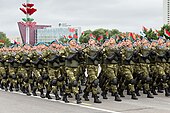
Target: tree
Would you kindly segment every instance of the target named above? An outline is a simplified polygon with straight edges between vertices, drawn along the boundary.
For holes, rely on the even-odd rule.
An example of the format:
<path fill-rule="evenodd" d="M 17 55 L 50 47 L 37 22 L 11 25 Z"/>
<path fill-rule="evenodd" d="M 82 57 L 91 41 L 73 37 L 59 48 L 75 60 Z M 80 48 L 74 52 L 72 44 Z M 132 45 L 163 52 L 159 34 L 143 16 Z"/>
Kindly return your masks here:
<path fill-rule="evenodd" d="M 79 43 L 87 43 L 90 37 L 90 34 L 92 34 L 94 38 L 98 39 L 102 37 L 103 37 L 103 40 L 110 37 L 114 36 L 121 33 L 119 30 L 115 29 L 110 30 L 108 29 L 98 28 L 100 29 L 93 30 L 95 31 L 88 30 L 84 31 L 80 37 L 79 41 L 81 42 Z"/>
<path fill-rule="evenodd" d="M 90 37 L 90 34 L 93 32 L 91 30 L 87 30 L 83 32 L 79 39 L 79 42 L 82 43 L 87 43 Z"/>
<path fill-rule="evenodd" d="M 1 32 L 0 33 L 0 40 L 2 45 L 2 41 L 4 45 L 9 46 L 11 45 L 11 43 L 9 39 L 7 37 L 5 33 Z"/>

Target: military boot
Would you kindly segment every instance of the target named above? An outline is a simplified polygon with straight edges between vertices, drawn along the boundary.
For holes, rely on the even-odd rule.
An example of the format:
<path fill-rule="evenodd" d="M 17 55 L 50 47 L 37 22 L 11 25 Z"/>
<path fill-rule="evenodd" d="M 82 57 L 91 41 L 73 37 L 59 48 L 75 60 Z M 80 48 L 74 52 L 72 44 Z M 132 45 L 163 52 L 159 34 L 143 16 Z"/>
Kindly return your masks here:
<path fill-rule="evenodd" d="M 67 93 L 63 95 L 63 99 L 62 99 L 65 103 L 69 103 L 69 102 L 67 98 L 68 94 Z"/>
<path fill-rule="evenodd" d="M 73 98 L 72 94 L 70 93 L 66 95 L 69 97 L 67 98 Z"/>
<path fill-rule="evenodd" d="M 13 90 L 13 84 L 11 84 L 9 88 L 9 91 L 12 92 Z"/>
<path fill-rule="evenodd" d="M 43 89 L 38 90 L 40 91 L 40 96 L 41 98 L 45 98 L 45 96 L 43 92 Z"/>
<path fill-rule="evenodd" d="M 131 92 L 131 96 L 132 94 L 131 99 L 135 100 L 139 100 L 138 99 L 135 94 L 135 92 Z"/>
<path fill-rule="evenodd" d="M 4 89 L 4 86 L 2 82 L 1 87 L 1 89 Z"/>
<path fill-rule="evenodd" d="M 107 95 L 107 91 L 103 91 L 101 95 L 103 96 L 103 99 L 108 99 Z"/>
<path fill-rule="evenodd" d="M 53 99 L 52 98 L 50 95 L 50 91 L 48 91 L 47 90 L 46 95 L 45 97 L 49 99 Z"/>
<path fill-rule="evenodd" d="M 117 92 L 113 94 L 115 95 L 115 101 L 122 101 L 119 96 Z"/>
<path fill-rule="evenodd" d="M 59 93 L 54 93 L 55 97 L 55 100 L 60 100 L 61 99 L 58 94 Z"/>
<path fill-rule="evenodd" d="M 19 91 L 19 87 L 17 83 L 15 86 L 15 91 L 18 92 Z"/>
<path fill-rule="evenodd" d="M 163 93 L 163 89 L 162 91 L 161 86 L 158 86 L 158 91 L 156 92 L 161 93 Z"/>
<path fill-rule="evenodd" d="M 77 104 L 81 104 L 81 102 L 82 104 L 81 99 L 79 94 L 76 94 L 75 97 L 76 101 L 77 99 Z"/>
<path fill-rule="evenodd" d="M 148 91 L 147 94 L 147 98 L 154 98 L 150 91 Z"/>
<path fill-rule="evenodd" d="M 29 88 L 27 86 L 26 90 L 26 94 L 27 96 L 31 96 L 30 91 L 29 93 Z"/>
<path fill-rule="evenodd" d="M 5 85 L 5 91 L 8 91 L 8 86 L 6 82 Z"/>
<path fill-rule="evenodd" d="M 37 96 L 36 92 L 36 88 L 33 88 L 32 92 L 33 96 Z"/>
<path fill-rule="evenodd" d="M 166 89 L 165 87 L 165 96 L 170 96 L 170 94 L 167 87 Z"/>
<path fill-rule="evenodd" d="M 103 103 L 98 99 L 100 98 L 96 95 L 94 95 L 94 103 Z"/>
<path fill-rule="evenodd" d="M 136 87 L 135 92 L 137 96 L 141 96 L 139 92 L 140 91 L 138 87 L 137 89 Z"/>
<path fill-rule="evenodd" d="M 119 93 L 120 97 L 125 97 L 123 91 L 124 90 L 119 90 Z"/>
<path fill-rule="evenodd" d="M 89 101 L 89 97 L 88 99 L 89 93 L 88 92 L 84 92 L 83 99 L 84 97 L 85 101 Z"/>
<path fill-rule="evenodd" d="M 151 93 L 152 91 L 153 95 L 158 95 L 156 91 L 156 87 L 152 87 Z"/>
<path fill-rule="evenodd" d="M 147 92 L 145 87 L 143 85 L 143 94 L 147 94 L 149 92 Z"/>
<path fill-rule="evenodd" d="M 82 89 L 80 85 L 79 88 L 79 94 L 82 94 Z"/>

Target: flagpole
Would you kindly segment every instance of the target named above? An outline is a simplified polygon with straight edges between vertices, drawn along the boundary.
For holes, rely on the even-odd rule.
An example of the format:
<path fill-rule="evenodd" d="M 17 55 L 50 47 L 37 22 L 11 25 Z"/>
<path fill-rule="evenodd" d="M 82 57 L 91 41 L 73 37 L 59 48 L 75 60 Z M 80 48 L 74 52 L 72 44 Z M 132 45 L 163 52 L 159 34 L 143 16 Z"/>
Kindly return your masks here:
<path fill-rule="evenodd" d="M 26 43 L 29 44 L 31 43 L 29 43 L 30 41 L 29 30 L 29 26 L 27 22 L 26 25 Z M 27 20 L 29 18 L 29 14 L 27 12 L 26 17 Z M 30 2 L 30 0 L 26 0 L 26 5 Z M 26 7 L 26 8 L 27 8 L 28 7 Z"/>

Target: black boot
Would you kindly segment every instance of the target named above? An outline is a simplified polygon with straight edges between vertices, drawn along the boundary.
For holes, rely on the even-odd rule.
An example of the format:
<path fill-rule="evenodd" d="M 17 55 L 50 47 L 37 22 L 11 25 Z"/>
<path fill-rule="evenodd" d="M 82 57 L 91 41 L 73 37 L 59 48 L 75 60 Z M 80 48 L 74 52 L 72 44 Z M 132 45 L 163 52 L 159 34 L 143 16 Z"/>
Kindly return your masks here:
<path fill-rule="evenodd" d="M 17 83 L 15 86 L 15 91 L 18 92 L 19 91 L 19 87 Z"/>
<path fill-rule="evenodd" d="M 154 95 L 158 95 L 156 91 L 156 87 L 152 87 L 151 93 Z"/>
<path fill-rule="evenodd" d="M 21 86 L 20 89 L 23 93 L 26 93 L 25 87 L 23 86 Z"/>
<path fill-rule="evenodd" d="M 83 99 L 84 97 L 85 101 L 89 101 L 89 97 L 88 99 L 89 93 L 85 92 L 84 91 Z"/>
<path fill-rule="evenodd" d="M 12 92 L 13 90 L 13 85 L 11 84 L 9 88 L 9 91 Z"/>
<path fill-rule="evenodd" d="M 58 94 L 59 93 L 54 93 L 55 97 L 56 100 L 60 100 L 61 99 Z"/>
<path fill-rule="evenodd" d="M 94 95 L 94 103 L 102 103 L 99 99 L 97 95 Z"/>
<path fill-rule="evenodd" d="M 150 91 L 148 91 L 147 94 L 147 98 L 154 98 Z"/>
<path fill-rule="evenodd" d="M 65 103 L 69 103 L 68 99 L 67 98 L 67 94 L 64 94 L 63 96 L 63 100 Z"/>
<path fill-rule="evenodd" d="M 120 90 L 119 93 L 120 97 L 125 97 L 123 93 L 123 90 Z"/>
<path fill-rule="evenodd" d="M 29 93 L 29 88 L 26 88 L 26 94 L 27 96 L 31 96 L 30 91 Z"/>
<path fill-rule="evenodd" d="M 4 86 L 2 82 L 1 87 L 1 89 L 4 89 Z"/>
<path fill-rule="evenodd" d="M 135 100 L 139 100 L 138 99 L 135 94 L 134 92 L 131 93 L 132 95 L 131 99 Z"/>
<path fill-rule="evenodd" d="M 79 88 L 79 94 L 82 94 L 82 90 L 80 85 Z"/>
<path fill-rule="evenodd" d="M 131 95 L 131 93 L 129 89 L 127 87 L 127 95 Z"/>
<path fill-rule="evenodd" d="M 77 104 L 81 104 L 81 102 L 82 104 L 81 99 L 79 94 L 76 94 L 75 97 L 76 101 L 77 99 Z"/>
<path fill-rule="evenodd" d="M 68 98 L 73 98 L 73 97 L 70 92 L 68 95 L 67 93 Z"/>
<path fill-rule="evenodd" d="M 122 101 L 119 96 L 117 92 L 113 94 L 115 95 L 115 101 Z"/>
<path fill-rule="evenodd" d="M 40 89 L 40 96 L 41 98 L 45 98 L 45 96 L 43 92 L 43 89 Z"/>
<path fill-rule="evenodd" d="M 169 93 L 167 88 L 165 88 L 165 96 L 170 96 L 170 93 Z"/>
<path fill-rule="evenodd" d="M 158 87 L 158 91 L 156 92 L 160 93 L 163 93 L 163 91 L 159 85 Z"/>
<path fill-rule="evenodd" d="M 50 91 L 47 91 L 46 94 L 46 98 L 51 99 L 53 98 L 50 96 Z"/>
<path fill-rule="evenodd" d="M 135 92 L 137 96 L 141 96 L 139 92 L 139 91 L 138 87 L 135 91 Z"/>
<path fill-rule="evenodd" d="M 34 95 L 32 96 L 37 96 L 36 92 L 36 88 L 33 88 L 32 94 Z"/>
<path fill-rule="evenodd" d="M 143 94 L 147 94 L 148 93 L 145 88 L 144 86 L 143 88 Z"/>
<path fill-rule="evenodd" d="M 108 99 L 107 95 L 107 91 L 103 91 L 101 95 L 103 96 L 103 99 Z"/>
<path fill-rule="evenodd" d="M 5 91 L 8 91 L 8 87 L 6 82 L 5 85 Z"/>

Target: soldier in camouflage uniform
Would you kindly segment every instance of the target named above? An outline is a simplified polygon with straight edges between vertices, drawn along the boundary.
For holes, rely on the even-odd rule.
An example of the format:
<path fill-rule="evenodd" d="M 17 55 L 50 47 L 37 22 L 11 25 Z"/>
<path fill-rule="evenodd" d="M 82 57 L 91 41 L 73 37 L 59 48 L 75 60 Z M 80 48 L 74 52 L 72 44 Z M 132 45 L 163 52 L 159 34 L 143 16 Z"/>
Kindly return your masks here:
<path fill-rule="evenodd" d="M 160 90 L 161 85 L 165 91 L 165 96 L 170 96 L 170 94 L 168 90 L 168 86 L 169 87 L 167 83 L 168 82 L 167 79 L 168 78 L 165 72 L 166 66 L 166 55 L 165 57 L 166 53 L 166 46 L 163 39 L 161 38 L 159 38 L 158 42 L 158 46 L 156 48 L 156 56 L 157 54 L 156 59 L 156 64 L 154 65 L 156 65 L 155 69 L 156 67 L 155 71 L 156 75 L 156 79 L 158 90 Z"/>
<path fill-rule="evenodd" d="M 138 48 L 138 50 L 134 52 L 137 54 L 136 59 L 135 61 L 137 61 L 136 63 L 139 65 L 136 65 L 135 69 L 134 69 L 136 73 L 134 74 L 136 75 L 134 75 L 136 79 L 138 84 L 137 85 L 135 88 L 135 89 L 137 96 L 140 96 L 139 91 L 143 86 L 143 92 L 147 94 L 147 98 L 154 98 L 151 94 L 150 90 L 150 86 L 149 86 L 152 80 L 152 78 L 151 78 L 149 73 L 150 71 L 150 62 L 149 58 L 150 52 L 150 45 L 146 39 L 144 38 L 142 41 L 142 46 Z"/>
<path fill-rule="evenodd" d="M 107 99 L 106 95 L 108 90 L 110 90 L 112 94 L 113 93 L 115 97 L 115 101 L 121 101 L 121 100 L 118 94 L 117 90 L 118 80 L 117 75 L 118 71 L 119 55 L 119 51 L 117 47 L 116 48 L 116 43 L 114 38 L 110 38 L 108 46 L 105 46 L 104 50 L 103 48 L 103 62 L 104 66 L 102 67 L 104 67 L 103 72 L 104 70 L 103 74 L 104 73 L 102 78 L 99 78 L 103 80 L 102 82 L 104 83 L 101 83 L 100 81 L 100 85 L 103 92 L 102 93 L 103 99 Z"/>
<path fill-rule="evenodd" d="M 120 76 L 124 79 L 124 83 L 121 84 L 123 85 L 119 88 L 121 88 L 120 92 L 121 96 L 123 92 L 122 92 L 125 86 L 127 86 L 127 90 L 129 90 L 129 92 L 131 95 L 132 96 L 131 99 L 137 100 L 138 98 L 136 96 L 134 86 L 136 83 L 136 81 L 133 76 L 134 68 L 134 63 L 132 59 L 134 54 L 134 49 L 132 43 L 128 38 L 125 43 L 126 44 L 123 48 L 122 46 L 121 52 L 122 56 L 121 57 L 121 63 L 119 72 Z"/>
<path fill-rule="evenodd" d="M 84 92 L 83 99 L 84 97 L 85 101 L 89 101 L 88 97 L 90 92 L 92 92 L 92 96 L 94 97 L 94 103 L 101 103 L 101 100 L 100 102 L 98 95 L 97 97 L 98 90 L 97 88 L 99 84 L 98 73 L 98 67 L 99 69 L 98 65 L 100 64 L 101 60 L 101 51 L 99 47 L 97 46 L 96 45 L 96 40 L 92 38 L 90 40 L 89 38 L 88 44 L 89 44 L 87 48 L 84 50 L 86 58 L 87 72 L 88 76 L 86 86 L 85 90 L 84 88 Z"/>
<path fill-rule="evenodd" d="M 63 102 L 64 100 L 67 104 L 69 101 L 67 99 L 68 94 L 72 92 L 74 93 L 76 101 L 77 101 L 77 104 L 80 104 L 81 102 L 81 97 L 80 99 L 78 84 L 79 86 L 78 80 L 79 76 L 78 78 L 78 69 L 80 64 L 78 63 L 80 62 L 79 59 L 79 51 L 77 47 L 77 44 L 75 39 L 70 39 L 69 42 L 69 46 L 65 48 L 64 52 L 65 54 L 61 56 L 64 57 L 65 57 L 65 69 L 67 74 L 68 84 L 66 87 L 64 96 L 63 97 Z"/>

